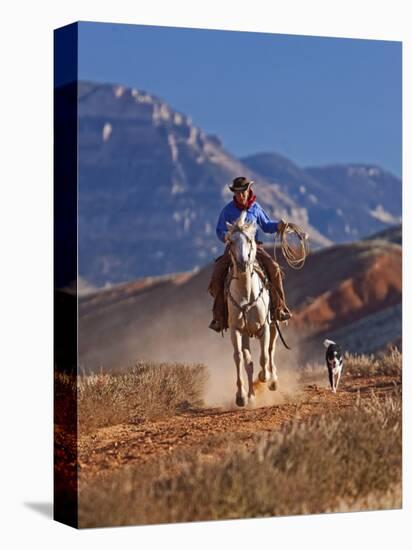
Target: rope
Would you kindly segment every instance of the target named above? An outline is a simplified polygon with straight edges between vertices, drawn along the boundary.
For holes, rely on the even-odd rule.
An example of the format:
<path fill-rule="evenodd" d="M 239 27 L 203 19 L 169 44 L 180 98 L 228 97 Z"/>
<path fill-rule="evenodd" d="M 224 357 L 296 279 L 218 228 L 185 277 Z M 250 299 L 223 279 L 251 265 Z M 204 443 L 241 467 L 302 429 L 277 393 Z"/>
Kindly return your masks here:
<path fill-rule="evenodd" d="M 309 247 L 308 234 L 303 231 L 300 227 L 292 223 L 286 222 L 280 231 L 275 235 L 274 244 L 274 259 L 277 261 L 276 255 L 277 239 L 279 239 L 281 251 L 288 265 L 292 268 L 296 270 L 302 269 L 309 253 Z M 294 234 L 296 235 L 299 241 L 299 245 L 298 249 L 290 244 L 288 241 L 287 235 Z"/>

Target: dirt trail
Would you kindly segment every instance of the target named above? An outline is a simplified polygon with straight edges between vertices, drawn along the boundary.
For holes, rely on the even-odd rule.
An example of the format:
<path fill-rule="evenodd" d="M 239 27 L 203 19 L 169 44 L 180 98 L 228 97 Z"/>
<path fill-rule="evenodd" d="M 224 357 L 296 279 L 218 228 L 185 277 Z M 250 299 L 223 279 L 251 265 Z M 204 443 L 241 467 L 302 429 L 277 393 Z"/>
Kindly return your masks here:
<path fill-rule="evenodd" d="M 285 423 L 294 420 L 304 420 L 316 415 L 336 412 L 344 408 L 354 406 L 359 394 L 366 399 L 373 394 L 379 397 L 392 392 L 395 386 L 395 378 L 387 376 L 375 376 L 371 378 L 348 378 L 335 395 L 328 388 L 314 384 L 305 386 L 300 393 L 281 405 L 251 409 L 224 410 L 220 408 L 192 410 L 164 419 L 145 421 L 134 424 L 123 424 L 100 429 L 88 434 L 79 435 L 78 454 L 80 482 L 86 483 L 98 477 L 104 477 L 125 466 L 133 464 L 144 464 L 183 452 L 201 452 L 201 460 L 211 462 L 223 458 L 227 451 L 228 438 L 233 442 L 246 449 L 253 445 L 253 439 L 257 432 L 278 430 Z"/>

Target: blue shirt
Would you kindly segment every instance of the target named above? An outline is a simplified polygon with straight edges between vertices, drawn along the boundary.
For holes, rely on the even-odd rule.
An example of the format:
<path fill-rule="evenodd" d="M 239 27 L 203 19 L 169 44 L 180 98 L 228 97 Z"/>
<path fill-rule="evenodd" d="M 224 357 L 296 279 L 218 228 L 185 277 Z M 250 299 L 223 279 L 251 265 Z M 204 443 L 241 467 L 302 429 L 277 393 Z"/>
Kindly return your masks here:
<path fill-rule="evenodd" d="M 247 210 L 246 221 L 256 223 L 263 231 L 263 232 L 272 234 L 277 232 L 278 222 L 271 220 L 258 202 L 254 202 L 254 204 Z M 224 207 L 219 216 L 216 228 L 216 233 L 219 239 L 224 243 L 224 237 L 228 230 L 226 224 L 228 222 L 233 224 L 239 217 L 242 211 L 237 207 L 233 200 Z M 255 240 L 258 240 L 258 232 L 256 232 Z"/>

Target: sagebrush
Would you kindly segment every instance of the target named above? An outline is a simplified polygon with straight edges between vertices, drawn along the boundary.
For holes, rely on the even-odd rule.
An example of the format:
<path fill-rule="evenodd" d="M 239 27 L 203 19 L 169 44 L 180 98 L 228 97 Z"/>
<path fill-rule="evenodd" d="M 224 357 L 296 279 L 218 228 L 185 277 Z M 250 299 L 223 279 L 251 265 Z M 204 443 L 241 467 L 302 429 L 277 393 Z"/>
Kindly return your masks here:
<path fill-rule="evenodd" d="M 83 527 L 206 520 L 317 513 L 345 509 L 357 510 L 370 503 L 368 495 L 374 494 L 378 503 L 389 503 L 392 508 L 401 506 L 400 493 L 402 457 L 401 450 L 401 397 L 397 394 L 383 401 L 373 398 L 335 416 L 322 416 L 303 424 L 297 422 L 287 425 L 280 433 L 258 434 L 252 451 L 240 451 L 235 446 L 227 459 L 219 463 L 207 464 L 198 459 L 201 449 L 195 453 L 169 458 L 167 465 L 161 463 L 144 467 L 130 467 L 113 474 L 103 482 L 95 482 L 80 490 L 80 522 Z M 174 471 L 174 475 L 164 473 Z"/>
<path fill-rule="evenodd" d="M 397 348 L 393 348 L 387 353 L 378 357 L 365 355 L 345 354 L 344 359 L 344 367 L 346 373 L 352 376 L 401 376 L 402 370 L 402 354 Z"/>
<path fill-rule="evenodd" d="M 341 386 L 347 377 L 360 377 L 389 376 L 398 378 L 399 382 L 401 381 L 402 371 L 402 353 L 396 348 L 392 348 L 389 352 L 383 355 L 376 356 L 372 355 L 345 353 L 343 359 L 343 372 Z M 302 383 L 320 382 L 327 386 L 326 368 L 325 364 L 308 364 L 298 372 Z"/>
<path fill-rule="evenodd" d="M 55 389 L 60 401 L 60 411 L 55 423 L 64 422 L 64 402 L 72 402 L 77 400 L 77 412 L 78 428 L 80 433 L 99 428 L 121 423 L 131 423 L 151 418 L 157 418 L 175 413 L 180 410 L 202 406 L 204 387 L 207 380 L 207 368 L 202 365 L 189 365 L 177 363 L 161 363 L 141 362 L 131 368 L 116 372 L 78 375 L 77 378 L 58 373 L 55 378 Z"/>

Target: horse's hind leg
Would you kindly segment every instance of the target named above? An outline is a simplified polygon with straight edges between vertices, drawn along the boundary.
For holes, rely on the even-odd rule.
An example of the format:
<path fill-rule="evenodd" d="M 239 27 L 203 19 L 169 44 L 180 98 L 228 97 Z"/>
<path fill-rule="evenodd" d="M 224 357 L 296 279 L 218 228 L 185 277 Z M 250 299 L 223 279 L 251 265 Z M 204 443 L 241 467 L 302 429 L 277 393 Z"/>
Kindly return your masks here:
<path fill-rule="evenodd" d="M 237 373 L 237 382 L 236 405 L 239 406 L 245 406 L 247 403 L 247 396 L 244 385 L 243 378 L 243 370 L 244 362 L 242 348 L 242 338 L 241 334 L 238 330 L 231 328 L 231 338 L 234 350 L 234 355 L 233 355 L 236 367 Z"/>
<path fill-rule="evenodd" d="M 269 389 L 273 391 L 278 390 L 278 382 L 277 369 L 275 361 L 275 355 L 276 343 L 278 335 L 277 331 L 276 326 L 270 326 L 269 354 L 269 359 L 270 367 L 269 365 L 270 374 L 270 378 Z"/>
<path fill-rule="evenodd" d="M 242 342 L 243 354 L 245 369 L 247 374 L 248 382 L 248 396 L 249 400 L 254 400 L 255 397 L 253 383 L 253 365 L 252 358 L 250 350 L 250 337 L 245 333 L 242 337 Z"/>

